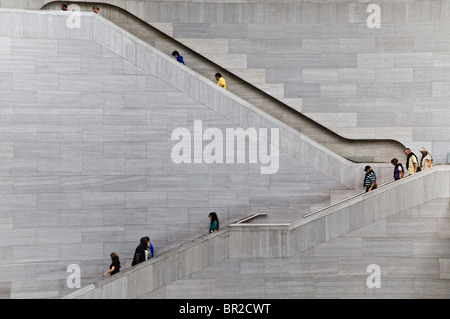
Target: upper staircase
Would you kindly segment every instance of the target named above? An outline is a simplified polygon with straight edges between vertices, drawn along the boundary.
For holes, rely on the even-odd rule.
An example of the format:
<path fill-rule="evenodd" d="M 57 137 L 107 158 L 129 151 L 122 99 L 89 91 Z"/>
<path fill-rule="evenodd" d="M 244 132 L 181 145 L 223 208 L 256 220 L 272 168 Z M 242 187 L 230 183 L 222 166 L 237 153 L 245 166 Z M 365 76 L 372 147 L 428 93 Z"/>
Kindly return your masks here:
<path fill-rule="evenodd" d="M 285 99 L 280 93 L 281 87 L 263 83 L 264 73 L 260 70 L 249 70 L 242 64 L 246 64 L 238 57 L 228 57 L 222 60 L 217 60 L 214 51 L 218 50 L 219 57 L 221 43 L 213 40 L 207 54 L 202 54 L 194 49 L 192 40 L 179 41 L 170 36 L 170 27 L 168 30 L 166 24 L 155 23 L 151 25 L 122 8 L 109 4 L 97 3 L 101 8 L 102 15 L 125 30 L 170 56 L 173 51 L 177 49 L 184 58 L 186 66 L 214 82 L 214 74 L 218 72 L 222 74 L 227 82 L 227 89 L 256 107 L 274 117 L 336 153 L 351 161 L 358 162 L 380 162 L 389 163 L 393 157 L 402 158 L 404 146 L 397 141 L 380 139 L 375 140 L 361 139 L 346 139 L 301 113 L 301 99 Z M 60 2 L 53 2 L 44 6 L 42 10 L 59 10 Z M 77 3 L 83 11 L 89 12 L 95 3 Z"/>

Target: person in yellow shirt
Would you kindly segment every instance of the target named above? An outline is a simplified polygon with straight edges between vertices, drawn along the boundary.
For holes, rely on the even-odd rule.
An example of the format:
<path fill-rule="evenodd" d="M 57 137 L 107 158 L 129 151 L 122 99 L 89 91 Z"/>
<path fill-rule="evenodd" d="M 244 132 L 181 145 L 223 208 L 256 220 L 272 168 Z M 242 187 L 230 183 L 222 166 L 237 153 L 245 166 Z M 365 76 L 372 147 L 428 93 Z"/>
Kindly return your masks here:
<path fill-rule="evenodd" d="M 218 81 L 217 84 L 225 89 L 226 89 L 226 82 L 225 80 L 220 73 L 216 73 L 215 76 L 216 80 Z"/>

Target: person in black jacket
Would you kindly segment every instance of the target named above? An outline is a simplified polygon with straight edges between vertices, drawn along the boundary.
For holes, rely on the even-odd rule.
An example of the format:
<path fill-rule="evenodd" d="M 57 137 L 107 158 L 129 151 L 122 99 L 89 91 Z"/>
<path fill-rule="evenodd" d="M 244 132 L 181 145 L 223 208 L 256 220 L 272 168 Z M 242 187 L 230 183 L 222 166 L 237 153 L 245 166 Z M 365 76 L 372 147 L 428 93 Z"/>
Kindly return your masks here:
<path fill-rule="evenodd" d="M 394 180 L 398 180 L 404 177 L 404 170 L 402 164 L 400 163 L 399 162 L 397 158 L 393 158 L 391 161 L 391 163 L 395 166 L 394 171 Z"/>
<path fill-rule="evenodd" d="M 144 261 L 145 261 L 145 253 L 148 246 L 148 242 L 147 238 L 143 237 L 140 240 L 140 245 L 138 245 L 135 251 L 135 253 L 133 257 L 133 260 L 131 265 L 133 266 Z"/>
<path fill-rule="evenodd" d="M 108 273 L 111 276 L 119 272 L 121 267 L 119 258 L 118 254 L 114 252 L 110 254 L 111 260 L 110 270 L 104 273 L 103 276 L 104 278 Z"/>
<path fill-rule="evenodd" d="M 366 166 L 364 170 L 366 172 L 364 180 L 364 187 L 366 188 L 366 192 L 372 191 L 373 190 L 377 188 L 376 178 L 376 174 L 375 173 L 371 168 L 370 166 Z"/>

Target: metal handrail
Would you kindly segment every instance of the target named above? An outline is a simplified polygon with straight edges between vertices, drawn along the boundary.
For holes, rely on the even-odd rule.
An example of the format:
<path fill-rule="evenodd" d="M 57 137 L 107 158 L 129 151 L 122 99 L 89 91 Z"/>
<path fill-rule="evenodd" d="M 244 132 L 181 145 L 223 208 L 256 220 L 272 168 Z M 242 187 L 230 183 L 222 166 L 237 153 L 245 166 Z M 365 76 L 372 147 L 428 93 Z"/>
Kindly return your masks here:
<path fill-rule="evenodd" d="M 251 215 L 240 220 L 239 221 L 232 224 L 230 225 L 234 225 L 243 223 L 251 219 L 255 218 L 259 216 L 267 216 L 267 213 L 257 213 L 252 215 Z"/>

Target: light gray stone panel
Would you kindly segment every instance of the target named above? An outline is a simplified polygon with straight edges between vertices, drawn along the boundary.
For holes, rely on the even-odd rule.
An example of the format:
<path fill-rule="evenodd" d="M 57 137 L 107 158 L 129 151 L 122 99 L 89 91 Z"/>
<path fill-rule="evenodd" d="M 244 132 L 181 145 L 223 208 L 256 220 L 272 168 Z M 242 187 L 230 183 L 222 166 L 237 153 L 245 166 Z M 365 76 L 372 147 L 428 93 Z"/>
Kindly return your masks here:
<path fill-rule="evenodd" d="M 316 54 L 327 53 L 329 54 L 339 52 L 339 39 L 332 39 L 328 38 L 318 39 L 311 39 L 305 38 L 307 39 L 303 39 L 301 43 L 302 43 L 301 47 L 303 53 L 314 53 Z M 286 50 L 282 52 L 286 52 L 291 50 Z"/>
<path fill-rule="evenodd" d="M 103 114 L 101 109 L 99 112 L 80 112 L 79 114 L 81 120 L 86 115 L 88 118 L 87 122 L 92 121 L 92 123 L 99 122 L 99 125 L 95 125 L 83 126 L 82 131 L 80 134 L 81 136 L 80 140 L 88 142 L 121 142 L 127 140 L 125 137 L 125 127 L 117 125 L 101 125 L 103 122 Z M 93 115 L 93 118 L 88 119 L 90 113 Z M 83 122 L 83 120 L 80 121 Z"/>
<path fill-rule="evenodd" d="M 349 298 L 357 298 L 363 294 L 364 289 L 366 286 L 365 282 L 366 276 L 356 277 L 348 277 L 341 276 L 337 277 L 327 277 L 319 278 L 314 281 L 314 298 L 340 298 L 343 294 Z"/>
<path fill-rule="evenodd" d="M 450 279 L 450 259 L 440 258 L 439 260 L 439 264 L 440 278 L 443 279 Z"/>
<path fill-rule="evenodd" d="M 103 148 L 104 146 L 104 157 L 107 158 L 134 158 L 132 159 L 146 158 L 146 142 L 105 142 Z"/>
<path fill-rule="evenodd" d="M 0 152 L 2 158 L 10 158 L 14 157 L 14 143 L 9 142 L 1 142 L 0 145 Z"/>
<path fill-rule="evenodd" d="M 61 158 L 74 158 L 81 159 L 85 158 L 88 159 L 103 158 L 103 143 L 99 142 L 68 142 L 66 143 L 61 143 L 60 146 Z"/>
<path fill-rule="evenodd" d="M 126 223 L 135 224 L 139 224 L 146 221 L 147 208 L 134 208 L 130 209 L 120 208 L 107 208 L 103 210 L 103 221 L 104 225 L 112 225 L 110 226 L 117 225 L 115 226 L 125 225 Z"/>
<path fill-rule="evenodd" d="M 36 69 L 36 62 L 35 57 L 31 56 L 9 55 L 0 55 L 0 65 L 2 72 L 34 72 Z"/>
<path fill-rule="evenodd" d="M 385 52 L 389 53 L 404 52 L 413 52 L 414 43 L 414 39 L 412 37 L 404 38 L 397 37 L 393 38 L 377 38 L 376 41 L 376 52 Z"/>
<path fill-rule="evenodd" d="M 369 256 L 365 257 L 361 256 L 353 257 L 348 257 L 342 256 L 338 258 L 338 274 L 344 276 L 369 276 L 369 273 L 367 271 L 368 266 L 374 264 L 380 266 L 381 274 L 382 281 L 383 281 L 383 277 L 389 274 L 388 269 L 388 257 L 383 257 Z"/>
<path fill-rule="evenodd" d="M 270 54 L 266 53 L 255 53 L 250 60 L 248 60 L 247 67 L 252 68 L 281 69 L 289 69 L 293 68 L 295 69 L 307 66 L 311 68 L 320 68 L 322 64 L 320 60 L 318 60 L 316 55 L 312 54 L 291 55 L 286 57 L 284 54 L 278 54 L 274 53 Z M 279 62 L 283 60 L 283 63 Z"/>
<path fill-rule="evenodd" d="M 356 83 L 351 83 L 347 84 L 321 84 L 320 87 L 321 96 L 327 98 L 353 98 L 357 97 L 358 91 L 358 87 Z"/>
<path fill-rule="evenodd" d="M 9 37 L 0 37 L 0 55 L 7 55 L 11 54 L 11 38 Z"/>
<path fill-rule="evenodd" d="M 188 213 L 187 208 L 164 208 L 152 207 L 147 209 L 146 217 L 149 222 L 153 225 L 181 224 L 179 225 L 187 224 L 188 222 L 192 222 L 192 218 L 188 217 Z"/>
<path fill-rule="evenodd" d="M 60 261 L 74 261 L 72 260 L 89 261 L 94 260 L 99 258 L 99 256 L 103 256 L 103 243 L 67 243 L 60 246 Z"/>
<path fill-rule="evenodd" d="M 145 191 L 147 190 L 147 177 L 142 175 L 118 175 L 114 176 L 104 176 L 104 192 L 125 192 L 130 191 L 134 192 Z"/>
<path fill-rule="evenodd" d="M 0 73 L 0 90 L 12 90 L 13 86 L 13 80 L 12 73 Z"/>
<path fill-rule="evenodd" d="M 241 206 L 245 207 L 252 204 L 251 197 L 252 196 L 245 192 L 229 192 L 219 191 L 208 191 L 208 205 L 204 205 L 207 207 L 209 206 L 214 207 Z M 201 203 L 203 200 L 198 201 Z"/>
<path fill-rule="evenodd" d="M 58 56 L 65 56 L 88 57 L 93 57 L 102 58 L 102 46 L 94 41 L 90 40 L 80 40 L 58 39 Z"/>
<path fill-rule="evenodd" d="M 264 278 L 252 278 L 244 277 L 232 278 L 218 278 L 216 281 L 216 287 L 220 287 L 220 290 L 216 289 L 216 298 L 220 299 L 237 298 L 245 298 L 246 295 L 251 295 L 255 298 L 264 298 Z M 233 288 L 237 286 L 242 287 L 238 292 Z"/>
<path fill-rule="evenodd" d="M 109 226 L 93 227 L 83 228 L 81 236 L 83 242 L 89 243 L 96 242 L 100 242 L 102 241 L 106 243 L 124 243 L 126 234 L 125 226 L 120 225 L 118 226 Z M 104 255 L 109 257 L 110 253 L 109 251 L 104 250 Z"/>
<path fill-rule="evenodd" d="M 346 238 L 337 238 L 326 243 L 313 248 L 314 250 L 314 256 L 338 256 L 336 257 L 345 256 L 362 256 L 362 238 L 352 238 L 354 239 Z"/>
<path fill-rule="evenodd" d="M 68 74 L 59 74 L 59 89 L 69 91 L 91 91 L 93 92 L 98 91 L 102 91 L 103 86 L 102 79 L 102 75 L 90 75 Z"/>
<path fill-rule="evenodd" d="M 210 24 L 194 23 L 173 23 L 173 36 L 176 38 L 210 38 L 211 33 L 211 29 Z M 219 38 L 218 34 L 214 32 L 214 38 Z M 216 31 L 218 29 L 216 26 Z"/>
<path fill-rule="evenodd" d="M 361 38 L 342 38 L 338 39 L 339 43 L 339 52 L 344 53 L 374 53 L 376 50 L 376 39 L 372 38 L 365 38 L 359 37 Z"/>
<path fill-rule="evenodd" d="M 181 208 L 186 207 L 207 207 L 210 205 L 209 194 L 207 191 L 189 191 L 187 192 L 167 192 L 167 206 L 172 208 L 179 207 Z M 218 197 L 217 200 L 221 200 Z"/>
<path fill-rule="evenodd" d="M 124 109 L 126 110 L 118 109 L 113 109 L 109 110 L 104 110 L 104 121 L 103 119 L 105 125 L 135 125 L 146 124 L 146 111 L 142 110 Z"/>
<path fill-rule="evenodd" d="M 374 127 L 378 126 L 380 127 L 393 126 L 394 124 L 394 120 L 393 113 L 389 114 L 390 113 L 360 113 L 362 114 L 357 114 L 357 120 L 358 126 Z"/>
<path fill-rule="evenodd" d="M 356 68 L 357 66 L 357 55 L 355 54 L 322 54 L 320 60 L 321 66 L 319 67 L 326 68 Z"/>
<path fill-rule="evenodd" d="M 422 298 L 429 298 L 427 299 L 435 298 L 442 298 L 449 299 L 448 286 L 448 280 L 440 280 L 432 279 L 434 280 L 426 279 L 414 279 L 414 296 L 422 296 Z"/>
<path fill-rule="evenodd" d="M 60 224 L 60 212 L 57 210 L 46 210 L 44 211 L 29 210 L 25 211 L 17 211 L 12 214 L 13 223 L 15 228 L 28 228 L 28 229 L 40 227 L 58 227 Z"/>
<path fill-rule="evenodd" d="M 77 175 L 81 173 L 82 169 L 82 164 L 81 160 L 77 159 L 46 159 L 45 158 L 37 160 L 37 171 L 38 175 L 42 176 L 51 175 L 62 176 L 73 175 Z M 63 183 L 61 186 L 63 187 Z"/>
<path fill-rule="evenodd" d="M 254 50 L 259 52 L 263 52 L 265 48 L 265 43 L 267 42 L 263 39 L 235 39 L 229 38 L 231 39 L 228 39 L 229 52 L 235 54 L 246 54 L 251 51 Z"/>
<path fill-rule="evenodd" d="M 116 108 L 117 109 L 124 108 L 124 98 L 123 94 L 110 92 L 106 93 L 96 91 L 94 92 L 82 93 L 82 106 L 90 108 L 100 108 L 105 107 L 108 109 Z"/>
<path fill-rule="evenodd" d="M 378 238 L 367 238 L 363 240 L 363 256 L 374 256 L 397 257 L 413 257 L 413 242 L 409 239 L 401 239 L 403 238 L 396 239 L 392 239 L 388 238 L 384 239 Z"/>
<path fill-rule="evenodd" d="M 86 225 L 93 226 L 103 226 L 104 218 L 104 213 L 96 209 L 92 209 L 86 210 L 87 209 L 79 210 L 73 210 L 61 209 L 59 215 L 59 221 L 61 226 L 68 227 L 66 226 L 73 227 L 85 227 Z"/>
<path fill-rule="evenodd" d="M 14 146 L 14 154 L 16 158 L 33 158 L 37 159 L 44 158 L 58 158 L 60 154 L 59 145 L 58 143 L 42 142 L 33 143 L 29 142 L 16 142 Z"/>
<path fill-rule="evenodd" d="M 207 299 L 215 297 L 216 286 L 215 285 L 215 279 L 195 279 L 191 280 L 179 280 L 166 286 L 166 298 L 177 298 L 190 299 L 205 298 Z"/>
<path fill-rule="evenodd" d="M 265 281 L 265 286 L 266 298 L 314 298 L 314 283 L 313 279 L 307 278 L 297 278 L 288 277 L 284 278 L 270 278 Z"/>
<path fill-rule="evenodd" d="M 170 202 L 170 195 L 165 192 L 127 192 L 125 195 L 125 202 L 126 208 L 132 208 L 153 207 L 167 207 L 167 203 Z"/>
<path fill-rule="evenodd" d="M 15 178 L 14 185 L 14 189 L 16 193 L 47 193 L 57 192 L 61 191 L 60 186 L 60 176 L 44 177 L 37 177 L 31 176 L 33 177 L 19 177 Z"/>
<path fill-rule="evenodd" d="M 302 75 L 301 77 L 303 81 L 303 83 L 329 83 L 338 82 L 338 74 L 339 74 L 337 69 L 303 69 L 302 71 Z M 291 72 L 292 70 L 288 71 Z"/>
<path fill-rule="evenodd" d="M 84 57 L 80 59 L 80 72 L 83 74 L 99 74 L 116 75 L 125 74 L 125 67 L 124 60 L 120 58 L 112 58 Z"/>
<path fill-rule="evenodd" d="M 62 228 L 40 228 L 36 230 L 36 243 L 39 245 L 48 245 L 56 243 L 61 244 L 68 244 L 81 243 L 81 228 L 77 227 L 66 227 Z"/>
<path fill-rule="evenodd" d="M 137 75 L 104 75 L 103 78 L 103 88 L 105 92 L 136 92 L 145 91 L 146 81 L 145 76 Z"/>
<path fill-rule="evenodd" d="M 414 81 L 417 82 L 446 82 L 450 80 L 450 68 L 444 67 L 440 68 L 415 68 L 414 71 Z"/>
<path fill-rule="evenodd" d="M 450 88 L 450 84 L 447 82 L 433 82 L 432 85 L 432 96 L 435 97 L 446 97 L 450 96 L 449 90 Z"/>
<path fill-rule="evenodd" d="M 58 82 L 58 76 L 51 74 L 21 74 L 15 73 L 13 76 L 13 88 L 17 90 L 57 90 L 59 85 Z"/>
<path fill-rule="evenodd" d="M 320 85 L 316 83 L 307 83 L 303 84 L 285 84 L 284 87 L 284 93 L 285 97 L 290 98 L 317 98 L 321 96 Z"/>
<path fill-rule="evenodd" d="M 14 55 L 20 55 L 43 56 L 57 56 L 57 40 L 47 39 L 33 39 L 15 38 L 11 38 L 11 53 Z"/>
<path fill-rule="evenodd" d="M 396 68 L 394 69 L 376 69 L 375 72 L 376 81 L 385 83 L 388 82 L 413 82 L 413 69 L 411 68 Z"/>
<path fill-rule="evenodd" d="M 387 271 L 389 275 L 398 278 L 439 278 L 439 262 L 437 258 L 388 258 L 388 264 Z"/>
<path fill-rule="evenodd" d="M 82 195 L 82 203 L 83 207 L 88 209 L 95 208 L 99 209 L 104 208 L 112 208 L 125 207 L 125 194 L 122 192 L 109 192 L 103 191 L 105 192 L 84 192 Z"/>
<path fill-rule="evenodd" d="M 36 109 L 23 109 L 17 108 L 13 110 L 13 115 L 14 119 L 13 120 L 14 124 L 33 125 L 39 124 L 40 125 L 59 123 L 59 117 L 60 113 L 58 109 L 46 109 L 42 108 Z M 20 130 L 20 127 L 16 128 Z"/>
<path fill-rule="evenodd" d="M 166 174 L 168 171 L 168 166 L 166 160 L 159 158 L 154 158 L 152 159 L 126 159 L 125 166 L 125 172 L 128 174 L 142 174 L 146 175 L 157 174 Z"/>
<path fill-rule="evenodd" d="M 328 257 L 324 256 L 324 257 L 297 258 L 289 258 L 289 274 L 299 277 L 298 276 L 305 278 L 324 277 L 332 276 L 338 274 L 338 269 L 337 258 L 332 256 Z"/>
<path fill-rule="evenodd" d="M 189 175 L 188 178 L 188 186 L 190 191 L 194 190 L 211 191 L 227 191 L 229 187 L 229 176 L 225 175 Z"/>
<path fill-rule="evenodd" d="M 433 53 L 429 52 L 424 53 L 420 52 L 415 53 L 398 53 L 394 54 L 394 67 L 404 68 L 415 67 L 413 68 L 426 67 L 431 67 L 433 64 Z"/>
<path fill-rule="evenodd" d="M 431 257 L 448 258 L 450 255 L 450 245 L 449 241 L 445 239 L 441 239 L 437 240 L 437 239 L 424 238 L 412 239 L 413 255 L 415 257 Z"/>
<path fill-rule="evenodd" d="M 436 37 L 415 37 L 414 40 L 414 51 L 417 52 L 447 52 L 450 48 L 450 39 L 447 37 L 438 37 L 434 36 Z"/>
<path fill-rule="evenodd" d="M 60 121 L 61 125 L 101 125 L 103 122 L 103 109 L 74 109 L 60 109 Z"/>
<path fill-rule="evenodd" d="M 390 83 L 359 83 L 357 84 L 358 88 L 358 97 L 361 98 L 389 98 L 395 95 L 395 87 Z"/>
<path fill-rule="evenodd" d="M 81 69 L 80 64 L 80 57 L 51 56 L 53 57 L 41 56 L 36 56 L 36 73 L 64 74 L 70 73 L 71 74 L 79 74 Z"/>
<path fill-rule="evenodd" d="M 302 81 L 302 69 L 267 69 L 266 72 L 266 82 L 269 83 L 287 83 L 291 82 L 298 83 Z"/>
<path fill-rule="evenodd" d="M 357 68 L 393 68 L 395 65 L 395 55 L 392 53 L 362 53 L 357 55 Z"/>
<path fill-rule="evenodd" d="M 82 158 L 82 170 L 83 174 L 88 175 L 121 175 L 126 173 L 125 160 L 119 158 L 115 159 L 107 159 L 97 158 L 99 159 L 91 158 Z"/>
<path fill-rule="evenodd" d="M 23 90 L 25 91 L 14 90 L 10 90 L 6 91 L 1 89 L 0 94 L 0 105 L 3 106 L 10 107 L 13 105 L 16 107 L 32 107 L 36 106 L 36 91 L 31 91 Z"/>
<path fill-rule="evenodd" d="M 80 193 L 46 193 L 42 194 L 38 194 L 37 199 L 37 208 L 42 210 L 47 209 L 78 209 L 82 208 L 82 197 Z"/>
<path fill-rule="evenodd" d="M 37 161 L 34 159 L 2 159 L 2 164 L 0 167 L 0 176 L 6 177 L 11 176 L 11 177 L 22 176 L 32 176 L 37 174 Z"/>
<path fill-rule="evenodd" d="M 426 237 L 424 238 L 437 237 L 438 235 L 438 225 L 436 220 L 417 219 L 409 221 L 387 221 L 387 233 L 389 237 L 404 237 L 408 238 L 412 237 L 419 238 Z"/>
<path fill-rule="evenodd" d="M 37 91 L 37 106 L 45 108 L 52 107 L 64 108 L 81 107 L 81 96 L 80 92 L 72 91 Z"/>

